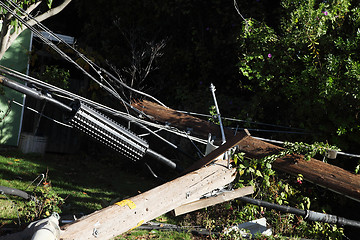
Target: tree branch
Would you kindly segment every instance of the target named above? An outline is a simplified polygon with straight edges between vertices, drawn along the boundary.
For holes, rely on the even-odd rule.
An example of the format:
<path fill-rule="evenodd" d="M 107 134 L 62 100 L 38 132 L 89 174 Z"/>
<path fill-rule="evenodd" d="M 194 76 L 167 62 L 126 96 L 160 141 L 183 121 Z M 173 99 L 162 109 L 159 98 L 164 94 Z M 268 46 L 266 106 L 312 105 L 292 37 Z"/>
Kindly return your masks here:
<path fill-rule="evenodd" d="M 38 1 L 40 2 L 37 2 L 31 5 L 27 8 L 25 12 L 28 14 L 29 14 L 35 9 L 39 6 L 40 3 L 41 5 L 42 1 Z"/>
<path fill-rule="evenodd" d="M 35 25 L 37 22 L 41 22 L 47 19 L 48 18 L 53 16 L 57 14 L 63 10 L 72 0 L 64 0 L 64 2 L 60 5 L 56 7 L 51 9 L 44 13 L 36 17 L 35 20 L 30 19 L 27 23 L 31 26 Z"/>
<path fill-rule="evenodd" d="M 12 29 L 8 22 L 5 20 L 9 19 L 5 18 L 1 29 L 0 52 L 0 60 L 5 52 L 22 32 L 28 28 L 25 26 L 11 34 L 10 33 L 11 29 Z M 33 26 L 37 24 L 39 22 L 46 20 L 46 19 L 55 15 L 62 11 L 72 0 L 64 0 L 64 2 L 58 6 L 47 11 L 38 16 L 33 19 L 28 20 L 27 23 L 28 25 Z M 29 13 L 35 9 L 39 6 L 40 2 L 30 5 L 26 12 Z"/>
<path fill-rule="evenodd" d="M 12 27 L 8 22 L 9 22 L 11 17 L 11 13 L 9 11 L 4 18 L 3 19 L 3 20 L 1 28 L 0 43 L 0 59 L 2 59 L 3 55 L 7 49 L 8 47 L 8 42 L 10 34 Z"/>

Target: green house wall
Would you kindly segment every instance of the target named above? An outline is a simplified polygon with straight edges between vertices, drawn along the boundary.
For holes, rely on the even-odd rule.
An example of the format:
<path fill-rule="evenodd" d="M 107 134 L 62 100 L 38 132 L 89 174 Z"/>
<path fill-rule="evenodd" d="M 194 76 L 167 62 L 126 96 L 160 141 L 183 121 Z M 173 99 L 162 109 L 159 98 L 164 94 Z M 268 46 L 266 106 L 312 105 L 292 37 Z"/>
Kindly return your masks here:
<path fill-rule="evenodd" d="M 13 103 L 10 105 L 11 109 L 10 113 L 4 119 L 4 115 L 7 110 L 9 105 L 7 102 L 13 100 L 19 103 L 23 104 L 24 99 L 24 95 L 5 87 L 1 87 L 4 89 L 5 93 L 4 95 L 0 95 L 0 120 L 2 120 L 0 123 L 0 144 L 13 146 L 17 146 L 19 141 L 19 137 L 20 133 L 23 109 L 22 107 Z M 27 73 L 29 52 L 31 48 L 31 44 L 32 36 L 31 31 L 26 30 L 19 35 L 19 36 L 7 51 L 3 57 L 0 61 L 0 65 L 4 66 L 23 73 Z"/>

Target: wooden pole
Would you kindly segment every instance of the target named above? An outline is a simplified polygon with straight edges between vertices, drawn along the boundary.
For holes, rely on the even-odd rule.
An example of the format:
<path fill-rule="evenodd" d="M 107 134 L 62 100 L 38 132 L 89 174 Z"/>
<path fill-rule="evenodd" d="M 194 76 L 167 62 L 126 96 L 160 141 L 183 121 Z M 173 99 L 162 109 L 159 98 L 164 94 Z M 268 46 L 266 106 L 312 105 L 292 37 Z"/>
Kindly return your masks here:
<path fill-rule="evenodd" d="M 286 156 L 281 159 L 277 159 L 273 164 L 273 168 L 293 175 L 302 174 L 305 179 L 333 191 L 344 195 L 355 200 L 360 201 L 360 176 L 333 165 L 328 164 L 312 158 L 308 161 L 304 160 L 304 156 L 300 155 Z M 219 126 L 189 115 L 177 112 L 176 110 L 165 108 L 155 103 L 147 101 L 134 102 L 132 105 L 152 117 L 156 121 L 169 124 L 180 129 L 192 128 L 194 135 L 207 140 L 208 132 L 216 136 L 221 139 Z M 250 137 L 243 137 L 247 135 L 241 131 L 243 138 L 239 145 L 240 150 L 250 157 L 255 158 L 261 158 L 281 151 L 284 148 Z M 230 130 L 226 130 L 225 134 L 227 138 L 235 134 Z"/>
<path fill-rule="evenodd" d="M 235 177 L 235 169 L 226 169 L 227 161 L 220 161 L 215 164 L 191 173 L 131 198 L 120 202 L 84 217 L 72 224 L 64 226 L 61 233 L 61 239 L 66 240 L 77 239 L 75 240 L 90 239 L 109 239 L 123 233 L 170 211 L 188 201 L 198 199 L 203 195 L 213 190 L 221 187 L 233 181 Z"/>
<path fill-rule="evenodd" d="M 201 164 L 202 168 L 191 172 L 170 182 L 164 184 L 134 197 L 122 201 L 84 217 L 74 223 L 63 226 L 61 234 L 61 239 L 66 240 L 77 239 L 75 240 L 90 239 L 109 239 L 136 227 L 176 208 L 184 204 L 197 200 L 205 194 L 217 189 L 221 188 L 230 183 L 235 179 L 236 169 L 228 168 L 228 161 L 222 159 L 214 160 L 231 147 L 235 146 L 245 138 L 236 135 L 233 140 L 223 145 L 222 148 L 215 149 L 212 153 L 212 157 L 208 157 L 206 162 Z"/>

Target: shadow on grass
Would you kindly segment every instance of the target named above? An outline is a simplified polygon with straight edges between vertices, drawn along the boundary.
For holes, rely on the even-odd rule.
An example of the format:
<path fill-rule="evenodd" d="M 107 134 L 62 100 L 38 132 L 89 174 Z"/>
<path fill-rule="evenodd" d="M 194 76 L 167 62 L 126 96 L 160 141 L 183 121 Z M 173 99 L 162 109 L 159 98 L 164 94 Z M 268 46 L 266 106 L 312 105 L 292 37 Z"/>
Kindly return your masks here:
<path fill-rule="evenodd" d="M 81 213 L 88 214 L 102 208 L 114 201 L 119 201 L 146 191 L 158 185 L 142 168 L 132 162 L 115 155 L 111 155 L 101 158 L 94 158 L 84 155 L 65 155 L 47 154 L 43 156 L 30 154 L 25 155 L 15 151 L 0 153 L 3 158 L 0 167 L 0 185 L 17 188 L 21 189 L 35 179 L 38 175 L 43 173 L 48 175 L 48 181 L 50 181 L 53 188 L 61 197 L 65 199 L 65 203 L 62 207 L 63 214 L 76 214 Z"/>

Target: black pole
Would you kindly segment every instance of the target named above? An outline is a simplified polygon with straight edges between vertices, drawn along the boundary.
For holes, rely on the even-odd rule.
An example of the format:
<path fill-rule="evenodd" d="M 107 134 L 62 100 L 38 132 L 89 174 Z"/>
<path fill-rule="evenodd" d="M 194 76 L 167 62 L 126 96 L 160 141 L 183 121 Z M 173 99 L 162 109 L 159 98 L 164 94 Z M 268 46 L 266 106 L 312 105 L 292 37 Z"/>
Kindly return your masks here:
<path fill-rule="evenodd" d="M 0 83 L 7 87 L 24 94 L 32 97 L 39 100 L 44 100 L 53 104 L 60 108 L 63 111 L 68 112 L 72 112 L 73 109 L 70 107 L 42 93 L 41 92 L 24 85 L 3 76 L 0 76 Z"/>
<path fill-rule="evenodd" d="M 179 172 L 183 172 L 183 169 L 175 163 L 162 155 L 148 148 L 148 144 L 135 134 L 91 108 L 84 105 L 77 101 L 73 102 L 72 106 L 66 105 L 44 94 L 39 91 L 2 76 L 0 76 L 0 83 L 14 90 L 39 100 L 44 100 L 53 104 L 65 112 L 65 119 L 72 125 L 100 142 L 134 160 L 140 159 L 145 153 L 161 163 Z"/>
<path fill-rule="evenodd" d="M 179 172 L 180 174 L 183 170 L 184 169 L 172 161 L 160 154 L 150 149 L 147 149 L 146 154 L 147 155 L 148 155 L 154 159 L 167 166 Z"/>

